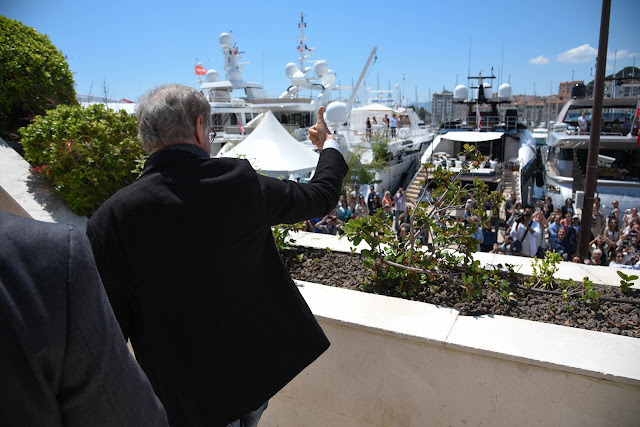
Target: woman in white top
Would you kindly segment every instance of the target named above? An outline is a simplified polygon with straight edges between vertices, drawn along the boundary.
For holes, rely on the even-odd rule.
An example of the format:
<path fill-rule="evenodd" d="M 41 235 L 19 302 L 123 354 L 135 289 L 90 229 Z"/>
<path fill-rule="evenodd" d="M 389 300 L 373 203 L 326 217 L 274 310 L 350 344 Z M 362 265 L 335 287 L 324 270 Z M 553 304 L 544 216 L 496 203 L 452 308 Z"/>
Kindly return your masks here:
<path fill-rule="evenodd" d="M 356 205 L 355 206 L 354 218 L 364 217 L 368 216 L 369 212 L 367 204 L 364 198 L 364 196 L 360 195 Z"/>

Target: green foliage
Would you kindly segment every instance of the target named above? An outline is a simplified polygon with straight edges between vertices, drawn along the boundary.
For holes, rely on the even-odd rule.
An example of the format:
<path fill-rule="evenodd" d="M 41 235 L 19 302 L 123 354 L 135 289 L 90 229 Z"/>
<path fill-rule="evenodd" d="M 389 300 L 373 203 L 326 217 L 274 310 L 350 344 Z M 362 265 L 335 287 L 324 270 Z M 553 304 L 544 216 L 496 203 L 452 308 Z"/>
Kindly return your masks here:
<path fill-rule="evenodd" d="M 617 273 L 621 279 L 620 282 L 620 288 L 622 292 L 626 293 L 630 291 L 631 286 L 633 286 L 633 281 L 637 280 L 640 277 L 636 275 L 628 275 L 618 270 Z"/>
<path fill-rule="evenodd" d="M 583 277 L 583 285 L 585 290 L 583 295 L 581 299 L 588 304 L 593 305 L 597 305 L 599 301 L 599 298 L 604 294 L 596 290 L 591 281 L 588 277 Z"/>
<path fill-rule="evenodd" d="M 272 234 L 277 248 L 279 252 L 281 252 L 287 249 L 290 249 L 289 243 L 295 243 L 296 241 L 292 238 L 290 238 L 290 232 L 295 231 L 301 230 L 303 226 L 303 221 L 295 224 L 280 224 L 272 227 Z M 302 258 L 303 257 L 299 256 L 298 260 L 302 262 Z"/>
<path fill-rule="evenodd" d="M 560 254 L 553 252 L 547 252 L 544 259 L 534 258 L 532 264 L 532 274 L 527 281 L 527 285 L 537 288 L 550 289 L 555 282 L 554 275 L 559 269 L 558 265 L 562 260 Z"/>
<path fill-rule="evenodd" d="M 33 117 L 43 114 L 47 110 L 61 104 L 76 105 L 73 76 L 63 54 L 54 46 L 46 35 L 42 35 L 32 28 L 12 19 L 0 15 L 0 129 L 13 139 L 18 128 L 27 125 Z"/>
<path fill-rule="evenodd" d="M 53 184 L 67 204 L 76 214 L 89 216 L 111 195 L 136 179 L 143 165 L 144 155 L 137 139 L 136 120 L 123 111 L 114 112 L 100 103 L 86 108 L 73 106 L 60 106 L 35 119 L 32 124 L 19 130 L 25 152 L 25 157 L 38 173 Z"/>
<path fill-rule="evenodd" d="M 363 164 L 361 160 L 362 158 L 362 149 L 358 148 L 347 155 L 346 161 L 349 168 L 349 172 L 343 181 L 343 185 L 353 185 L 361 183 L 370 183 L 374 181 L 376 169 L 370 164 Z"/>
<path fill-rule="evenodd" d="M 422 293 L 434 293 L 445 287 L 455 287 L 467 300 L 481 296 L 484 284 L 501 280 L 497 275 L 486 270 L 470 256 L 477 249 L 477 240 L 472 236 L 476 226 L 470 222 L 460 221 L 452 215 L 454 211 L 463 207 L 470 194 L 475 194 L 477 206 L 471 211 L 485 222 L 488 218 L 482 207 L 489 200 L 499 203 L 502 197 L 496 192 L 489 192 L 486 184 L 476 179 L 470 186 L 464 186 L 460 180 L 460 175 L 468 170 L 468 166 L 458 173 L 452 172 L 440 166 L 433 171 L 434 188 L 429 201 L 420 200 L 408 211 L 411 218 L 411 232 L 407 239 L 403 240 L 393 232 L 391 220 L 381 210 L 372 216 L 352 220 L 342 227 L 342 231 L 355 246 L 365 241 L 370 248 L 361 251 L 363 264 L 371 268 L 368 285 L 391 294 L 411 299 Z M 480 153 L 471 145 L 464 148 L 471 164 L 481 159 Z M 431 242 L 419 241 L 417 235 L 419 230 L 431 236 Z M 502 287 L 498 286 L 502 295 L 509 299 L 509 293 Z"/>
<path fill-rule="evenodd" d="M 372 137 L 371 143 L 371 147 L 373 154 L 373 160 L 372 164 L 378 168 L 384 167 L 389 159 L 390 153 L 389 155 L 388 145 L 389 139 L 379 134 L 377 134 Z"/>

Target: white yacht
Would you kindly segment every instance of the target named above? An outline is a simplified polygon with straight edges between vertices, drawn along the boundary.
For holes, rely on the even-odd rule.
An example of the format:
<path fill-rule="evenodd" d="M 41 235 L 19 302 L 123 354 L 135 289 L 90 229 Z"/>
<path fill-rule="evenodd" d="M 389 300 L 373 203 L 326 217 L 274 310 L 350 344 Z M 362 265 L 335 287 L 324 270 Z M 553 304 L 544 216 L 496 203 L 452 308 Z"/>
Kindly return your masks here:
<path fill-rule="evenodd" d="M 465 85 L 457 85 L 454 91 L 454 102 L 467 105 L 467 119 L 443 123 L 440 133 L 422 156 L 421 163 L 446 167 L 453 171 L 460 172 L 466 159 L 459 155 L 465 144 L 474 145 L 487 160 L 483 163 L 461 175 L 461 180 L 470 182 L 477 178 L 486 183 L 490 189 L 507 195 L 513 190 L 524 203 L 532 203 L 538 165 L 536 145 L 531 133 L 524 123 L 519 123 L 516 109 L 505 109 L 502 119 L 497 105 L 511 103 L 511 86 L 506 83 L 500 86 L 497 97 L 493 97 L 493 89 L 489 81 L 496 77 L 484 77 L 480 75 L 468 79 L 477 79 L 478 83 L 470 92 Z M 425 178 L 431 178 L 433 170 L 430 168 L 415 177 L 412 192 L 415 198 L 423 191 Z"/>
<path fill-rule="evenodd" d="M 330 68 L 325 60 L 310 60 L 314 49 L 307 46 L 304 31 L 306 24 L 302 15 L 299 25 L 300 33 L 298 49 L 299 54 L 298 63 L 290 62 L 285 67 L 285 72 L 292 84 L 279 97 L 269 97 L 261 83 L 244 81 L 242 77 L 242 53 L 233 41 L 231 33 L 221 33 L 218 40 L 224 57 L 225 80 L 221 80 L 220 73 L 214 69 L 209 69 L 200 85 L 201 92 L 206 95 L 211 103 L 213 128 L 217 135 L 212 146 L 212 155 L 222 155 L 231 149 L 253 130 L 267 111 L 271 111 L 279 122 L 299 140 L 305 140 L 305 130 L 316 122 L 317 109 L 322 105 L 326 106 L 330 102 L 331 92 L 341 89 L 351 89 L 336 86 L 336 73 Z"/>
<path fill-rule="evenodd" d="M 637 123 L 631 129 L 631 121 L 638 105 L 638 98 L 603 98 L 603 122 L 599 145 L 598 172 L 596 196 L 600 197 L 602 204 L 610 209 L 612 200 L 619 200 L 621 212 L 632 207 L 637 207 L 640 202 L 640 149 L 637 136 Z M 575 98 L 568 101 L 559 113 L 554 127 L 547 140 L 547 146 L 542 150 L 545 173 L 545 185 L 546 195 L 551 197 L 555 206 L 562 206 L 567 198 L 579 199 L 579 195 L 584 189 L 590 134 L 590 128 L 585 132 L 578 132 L 578 121 L 583 111 L 589 124 L 593 107 L 593 99 L 579 99 Z M 624 125 L 627 118 L 628 124 Z"/>

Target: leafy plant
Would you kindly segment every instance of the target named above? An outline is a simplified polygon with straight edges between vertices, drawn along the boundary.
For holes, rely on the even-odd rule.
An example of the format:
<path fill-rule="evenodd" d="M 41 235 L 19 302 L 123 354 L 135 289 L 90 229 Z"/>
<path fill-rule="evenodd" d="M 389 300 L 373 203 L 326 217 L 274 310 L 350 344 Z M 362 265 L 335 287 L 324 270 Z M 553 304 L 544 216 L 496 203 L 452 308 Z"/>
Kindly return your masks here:
<path fill-rule="evenodd" d="M 63 54 L 52 44 L 48 37 L 17 21 L 0 15 L 0 129 L 12 139 L 16 137 L 17 129 L 28 124 L 33 117 L 43 114 L 47 110 L 62 104 L 72 105 L 76 104 L 73 76 Z"/>
<path fill-rule="evenodd" d="M 622 292 L 626 293 L 630 291 L 631 286 L 633 286 L 633 281 L 637 280 L 639 277 L 636 275 L 628 275 L 618 270 L 617 273 L 621 279 L 620 282 L 620 288 Z"/>
<path fill-rule="evenodd" d="M 272 234 L 277 248 L 280 253 L 284 250 L 290 249 L 289 243 L 296 243 L 295 239 L 291 238 L 290 235 L 291 232 L 300 230 L 303 226 L 303 221 L 295 224 L 280 224 L 272 227 Z M 302 256 L 299 256 L 299 261 L 302 261 Z"/>
<path fill-rule="evenodd" d="M 19 130 L 27 161 L 46 179 L 51 182 L 70 208 L 77 214 L 90 216 L 107 198 L 136 179 L 144 163 L 144 154 L 137 140 L 136 120 L 123 111 L 112 111 L 100 103 L 87 108 L 62 105 L 36 118 L 32 124 Z"/>
<path fill-rule="evenodd" d="M 596 290 L 591 281 L 588 277 L 583 277 L 583 285 L 585 290 L 583 295 L 582 300 L 591 305 L 595 305 L 599 303 L 599 298 L 604 294 Z"/>
<path fill-rule="evenodd" d="M 562 259 L 559 253 L 553 252 L 547 252 L 544 259 L 534 258 L 532 264 L 532 274 L 527 281 L 527 285 L 538 288 L 547 289 L 551 288 L 555 281 L 554 276 L 559 268 L 558 266 Z"/>
<path fill-rule="evenodd" d="M 486 202 L 501 203 L 500 193 L 489 191 L 486 184 L 476 179 L 471 185 L 463 185 L 459 178 L 470 169 L 467 164 L 458 174 L 440 166 L 425 165 L 433 170 L 432 191 L 427 198 L 425 192 L 414 206 L 408 210 L 411 219 L 409 236 L 404 240 L 393 232 L 391 221 L 382 211 L 372 216 L 352 220 L 343 226 L 342 231 L 355 246 L 364 241 L 371 247 L 361 251 L 362 261 L 372 272 L 368 279 L 368 286 L 384 290 L 388 293 L 408 298 L 424 292 L 430 292 L 440 287 L 448 287 L 458 290 L 467 300 L 481 295 L 484 284 L 496 279 L 496 275 L 485 270 L 471 255 L 477 249 L 477 241 L 473 236 L 475 225 L 459 219 L 452 214 L 464 207 L 467 199 L 473 194 L 477 203 L 468 213 L 478 216 L 485 224 L 489 219 L 483 207 Z M 483 158 L 473 146 L 465 145 L 464 150 L 473 165 Z"/>

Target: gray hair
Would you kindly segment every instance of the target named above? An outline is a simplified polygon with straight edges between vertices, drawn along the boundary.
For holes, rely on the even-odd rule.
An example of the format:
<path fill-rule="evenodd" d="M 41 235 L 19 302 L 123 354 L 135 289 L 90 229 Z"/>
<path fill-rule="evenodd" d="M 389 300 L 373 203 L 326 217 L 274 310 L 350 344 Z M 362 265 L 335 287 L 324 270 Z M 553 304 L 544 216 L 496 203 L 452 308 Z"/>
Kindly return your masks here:
<path fill-rule="evenodd" d="M 136 114 L 138 121 L 138 135 L 143 149 L 148 153 L 168 145 L 178 143 L 189 143 L 194 140 L 196 133 L 196 122 L 199 115 L 204 117 L 203 125 L 208 135 L 211 125 L 210 104 L 202 94 L 193 88 L 178 84 L 168 84 L 149 91 L 140 99 L 136 107 Z"/>

